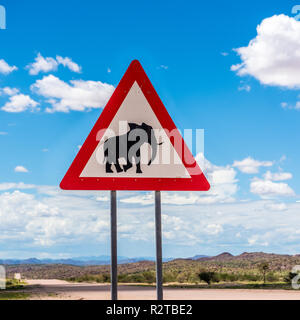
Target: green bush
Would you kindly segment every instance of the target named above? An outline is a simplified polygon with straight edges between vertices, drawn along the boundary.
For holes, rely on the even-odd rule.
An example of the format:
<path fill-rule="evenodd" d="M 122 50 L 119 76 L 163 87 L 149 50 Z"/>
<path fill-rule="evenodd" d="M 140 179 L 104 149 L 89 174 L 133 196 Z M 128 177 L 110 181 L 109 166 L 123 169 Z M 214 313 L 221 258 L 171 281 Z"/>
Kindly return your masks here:
<path fill-rule="evenodd" d="M 279 281 L 278 275 L 277 277 L 273 272 L 269 272 L 271 273 L 267 274 L 266 279 L 268 282 L 274 282 Z"/>
<path fill-rule="evenodd" d="M 200 280 L 205 282 L 209 285 L 213 282 L 219 282 L 219 280 L 215 273 L 216 272 L 204 271 L 202 272 L 200 272 L 199 275 L 198 274 Z"/>
<path fill-rule="evenodd" d="M 165 283 L 176 282 L 177 278 L 177 273 L 172 271 L 167 271 L 163 272 L 163 282 Z"/>
<path fill-rule="evenodd" d="M 156 281 L 156 277 L 155 272 L 151 271 L 145 271 L 142 273 L 143 279 L 144 277 L 144 282 L 149 283 L 155 283 Z"/>

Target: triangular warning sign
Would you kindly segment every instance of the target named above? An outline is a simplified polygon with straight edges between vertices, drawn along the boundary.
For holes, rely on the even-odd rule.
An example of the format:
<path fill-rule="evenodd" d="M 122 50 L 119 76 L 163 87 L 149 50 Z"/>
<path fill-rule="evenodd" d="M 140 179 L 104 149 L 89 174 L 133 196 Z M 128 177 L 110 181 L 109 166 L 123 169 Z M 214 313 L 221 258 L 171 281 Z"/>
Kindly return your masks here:
<path fill-rule="evenodd" d="M 209 190 L 210 186 L 156 92 L 138 60 L 134 60 L 130 65 L 86 140 L 77 155 L 62 181 L 60 187 L 66 190 L 134 190 L 205 191 Z"/>

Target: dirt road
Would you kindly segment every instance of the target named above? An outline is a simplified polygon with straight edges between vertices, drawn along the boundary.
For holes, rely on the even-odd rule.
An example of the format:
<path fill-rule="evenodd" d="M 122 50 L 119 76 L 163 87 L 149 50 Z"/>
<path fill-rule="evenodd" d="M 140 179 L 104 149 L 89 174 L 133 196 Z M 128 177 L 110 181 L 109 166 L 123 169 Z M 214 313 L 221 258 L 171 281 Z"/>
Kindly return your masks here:
<path fill-rule="evenodd" d="M 186 289 L 164 288 L 164 296 L 165 300 L 253 300 L 300 300 L 300 291 L 288 290 L 280 290 L 228 289 Z M 56 299 L 79 300 L 110 300 L 110 286 L 108 285 L 85 283 L 71 283 L 59 280 L 26 280 L 29 285 L 26 291 L 32 293 L 32 299 Z M 135 286 L 119 285 L 119 300 L 151 300 L 156 298 L 155 288 L 149 287 L 141 287 Z"/>

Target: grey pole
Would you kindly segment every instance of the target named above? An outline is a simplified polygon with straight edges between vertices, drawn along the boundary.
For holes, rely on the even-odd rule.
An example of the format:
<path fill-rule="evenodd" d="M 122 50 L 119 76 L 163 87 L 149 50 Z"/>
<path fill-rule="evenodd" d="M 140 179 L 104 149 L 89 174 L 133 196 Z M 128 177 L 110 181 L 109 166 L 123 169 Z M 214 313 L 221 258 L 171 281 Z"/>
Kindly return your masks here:
<path fill-rule="evenodd" d="M 111 300 L 116 300 L 118 299 L 117 276 L 117 206 L 116 191 L 111 191 Z"/>
<path fill-rule="evenodd" d="M 155 214 L 156 236 L 156 276 L 157 296 L 157 300 L 163 300 L 163 282 L 162 261 L 162 238 L 161 217 L 161 192 L 159 191 L 155 191 Z"/>

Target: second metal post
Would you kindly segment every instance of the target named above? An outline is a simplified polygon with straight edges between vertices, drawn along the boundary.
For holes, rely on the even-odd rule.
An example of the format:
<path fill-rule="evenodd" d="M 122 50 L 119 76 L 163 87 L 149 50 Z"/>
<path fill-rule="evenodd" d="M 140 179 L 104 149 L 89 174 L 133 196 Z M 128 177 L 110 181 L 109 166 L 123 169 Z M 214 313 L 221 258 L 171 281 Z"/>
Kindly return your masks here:
<path fill-rule="evenodd" d="M 162 260 L 162 237 L 161 216 L 161 192 L 159 191 L 155 191 L 155 216 L 156 238 L 156 274 L 157 296 L 157 300 L 163 300 L 163 281 Z"/>
<path fill-rule="evenodd" d="M 117 280 L 118 275 L 117 274 L 117 206 L 116 191 L 111 191 L 111 300 L 117 300 L 118 298 L 117 285 L 118 281 Z"/>

